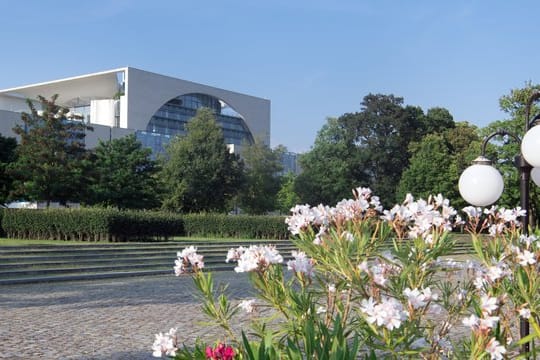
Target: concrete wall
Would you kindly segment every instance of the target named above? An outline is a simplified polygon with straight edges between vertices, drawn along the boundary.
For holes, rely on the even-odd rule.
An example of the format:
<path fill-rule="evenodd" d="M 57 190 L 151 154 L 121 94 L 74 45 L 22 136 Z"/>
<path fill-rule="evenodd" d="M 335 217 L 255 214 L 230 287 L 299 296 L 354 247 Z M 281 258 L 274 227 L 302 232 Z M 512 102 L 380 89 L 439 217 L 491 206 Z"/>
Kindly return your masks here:
<path fill-rule="evenodd" d="M 128 117 L 129 121 L 128 128 L 137 129 L 145 129 L 153 114 L 165 103 L 178 96 L 193 93 L 199 93 L 211 95 L 224 101 L 243 117 L 246 124 L 255 138 L 260 138 L 266 144 L 270 145 L 270 100 L 263 99 L 178 79 L 140 70 L 128 67 L 126 79 L 126 94 L 128 101 Z"/>

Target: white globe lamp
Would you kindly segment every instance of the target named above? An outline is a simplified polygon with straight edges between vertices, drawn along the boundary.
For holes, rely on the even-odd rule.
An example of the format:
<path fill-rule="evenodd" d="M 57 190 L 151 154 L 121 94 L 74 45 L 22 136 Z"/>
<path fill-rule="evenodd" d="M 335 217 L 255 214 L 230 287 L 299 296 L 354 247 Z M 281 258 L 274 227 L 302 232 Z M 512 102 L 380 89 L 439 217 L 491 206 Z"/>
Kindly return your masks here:
<path fill-rule="evenodd" d="M 521 151 L 524 158 L 531 166 L 536 167 L 540 167 L 540 126 L 534 126 L 527 132 L 523 138 L 521 145 Z"/>
<path fill-rule="evenodd" d="M 534 167 L 531 171 L 531 178 L 536 185 L 540 187 L 540 167 Z"/>
<path fill-rule="evenodd" d="M 504 188 L 504 184 L 502 176 L 495 168 L 491 166 L 491 160 L 481 156 L 473 161 L 473 165 L 469 167 L 461 174 L 458 185 L 460 194 L 469 204 L 481 207 L 490 205 L 496 202 L 502 194 Z"/>

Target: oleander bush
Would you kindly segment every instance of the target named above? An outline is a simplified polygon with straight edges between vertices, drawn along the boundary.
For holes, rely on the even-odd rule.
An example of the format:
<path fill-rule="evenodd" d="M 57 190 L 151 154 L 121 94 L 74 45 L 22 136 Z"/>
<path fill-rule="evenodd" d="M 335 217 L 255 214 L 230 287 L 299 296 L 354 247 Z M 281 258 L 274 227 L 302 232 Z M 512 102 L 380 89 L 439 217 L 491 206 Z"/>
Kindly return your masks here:
<path fill-rule="evenodd" d="M 408 194 L 404 202 L 386 211 L 369 189 L 359 188 L 354 191 L 355 199 L 344 200 L 335 206 L 296 206 L 286 221 L 297 249 L 285 266 L 285 257 L 272 245 L 254 245 L 229 249 L 225 262 L 236 262 L 235 273 L 246 273 L 252 287 L 247 298 L 240 299 L 223 284 L 215 283 L 211 272 L 206 271 L 203 257 L 193 245 L 178 253 L 174 268 L 176 276 L 191 276 L 201 299 L 201 311 L 209 318 L 209 322 L 222 328 L 223 332 L 210 339 L 193 339 L 181 334 L 173 327 L 168 332 L 156 334 L 152 349 L 155 357 L 172 357 L 178 360 L 206 360 L 210 359 L 245 360 L 275 359 L 292 360 L 313 359 L 326 360 L 425 359 L 471 360 L 540 359 L 540 244 L 537 230 L 531 235 L 524 234 L 519 220 L 524 214 L 524 209 L 485 208 L 465 207 L 466 223 L 441 195 L 418 201 Z M 456 244 L 451 229 L 465 224 L 475 251 L 466 262 L 448 259 Z M 531 330 L 518 336 L 519 320 Z M 236 320 L 244 321 L 239 329 Z"/>

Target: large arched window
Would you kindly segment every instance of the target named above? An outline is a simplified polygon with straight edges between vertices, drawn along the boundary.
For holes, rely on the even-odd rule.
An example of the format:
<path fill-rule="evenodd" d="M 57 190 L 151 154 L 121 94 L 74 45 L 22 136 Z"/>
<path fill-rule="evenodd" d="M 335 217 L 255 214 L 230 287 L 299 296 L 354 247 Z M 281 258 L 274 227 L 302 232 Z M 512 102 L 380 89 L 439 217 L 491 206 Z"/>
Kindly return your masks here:
<path fill-rule="evenodd" d="M 185 126 L 196 114 L 197 109 L 204 107 L 212 109 L 216 115 L 216 119 L 222 130 L 224 137 L 226 143 L 236 145 L 251 144 L 254 142 L 253 137 L 241 115 L 237 113 L 227 104 L 223 101 L 215 97 L 205 94 L 194 93 L 179 96 L 170 100 L 159 108 L 150 120 L 145 131 L 138 131 L 137 136 L 144 146 L 152 148 L 154 155 L 162 153 L 166 144 L 175 136 L 182 136 L 186 134 Z"/>

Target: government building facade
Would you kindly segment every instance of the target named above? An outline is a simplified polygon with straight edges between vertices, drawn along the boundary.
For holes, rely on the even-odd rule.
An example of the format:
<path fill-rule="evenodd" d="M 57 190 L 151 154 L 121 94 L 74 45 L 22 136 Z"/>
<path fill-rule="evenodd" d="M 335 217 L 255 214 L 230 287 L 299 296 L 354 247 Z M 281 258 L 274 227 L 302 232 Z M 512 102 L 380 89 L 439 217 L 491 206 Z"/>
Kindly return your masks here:
<path fill-rule="evenodd" d="M 87 148 L 94 148 L 100 140 L 106 141 L 134 133 L 143 145 L 152 149 L 154 156 L 163 152 L 165 147 L 174 136 L 186 134 L 185 126 L 200 107 L 210 108 L 214 113 L 223 133 L 226 142 L 232 151 L 241 152 L 242 145 L 251 144 L 257 139 L 270 146 L 270 101 L 265 99 L 128 67 L 8 89 L 0 90 L 0 135 L 14 137 L 13 127 L 21 122 L 21 112 L 30 112 L 25 99 L 36 101 L 39 94 L 47 99 L 58 93 L 57 104 L 70 109 L 70 113 L 82 118 L 93 130 L 86 133 L 85 143 Z"/>

